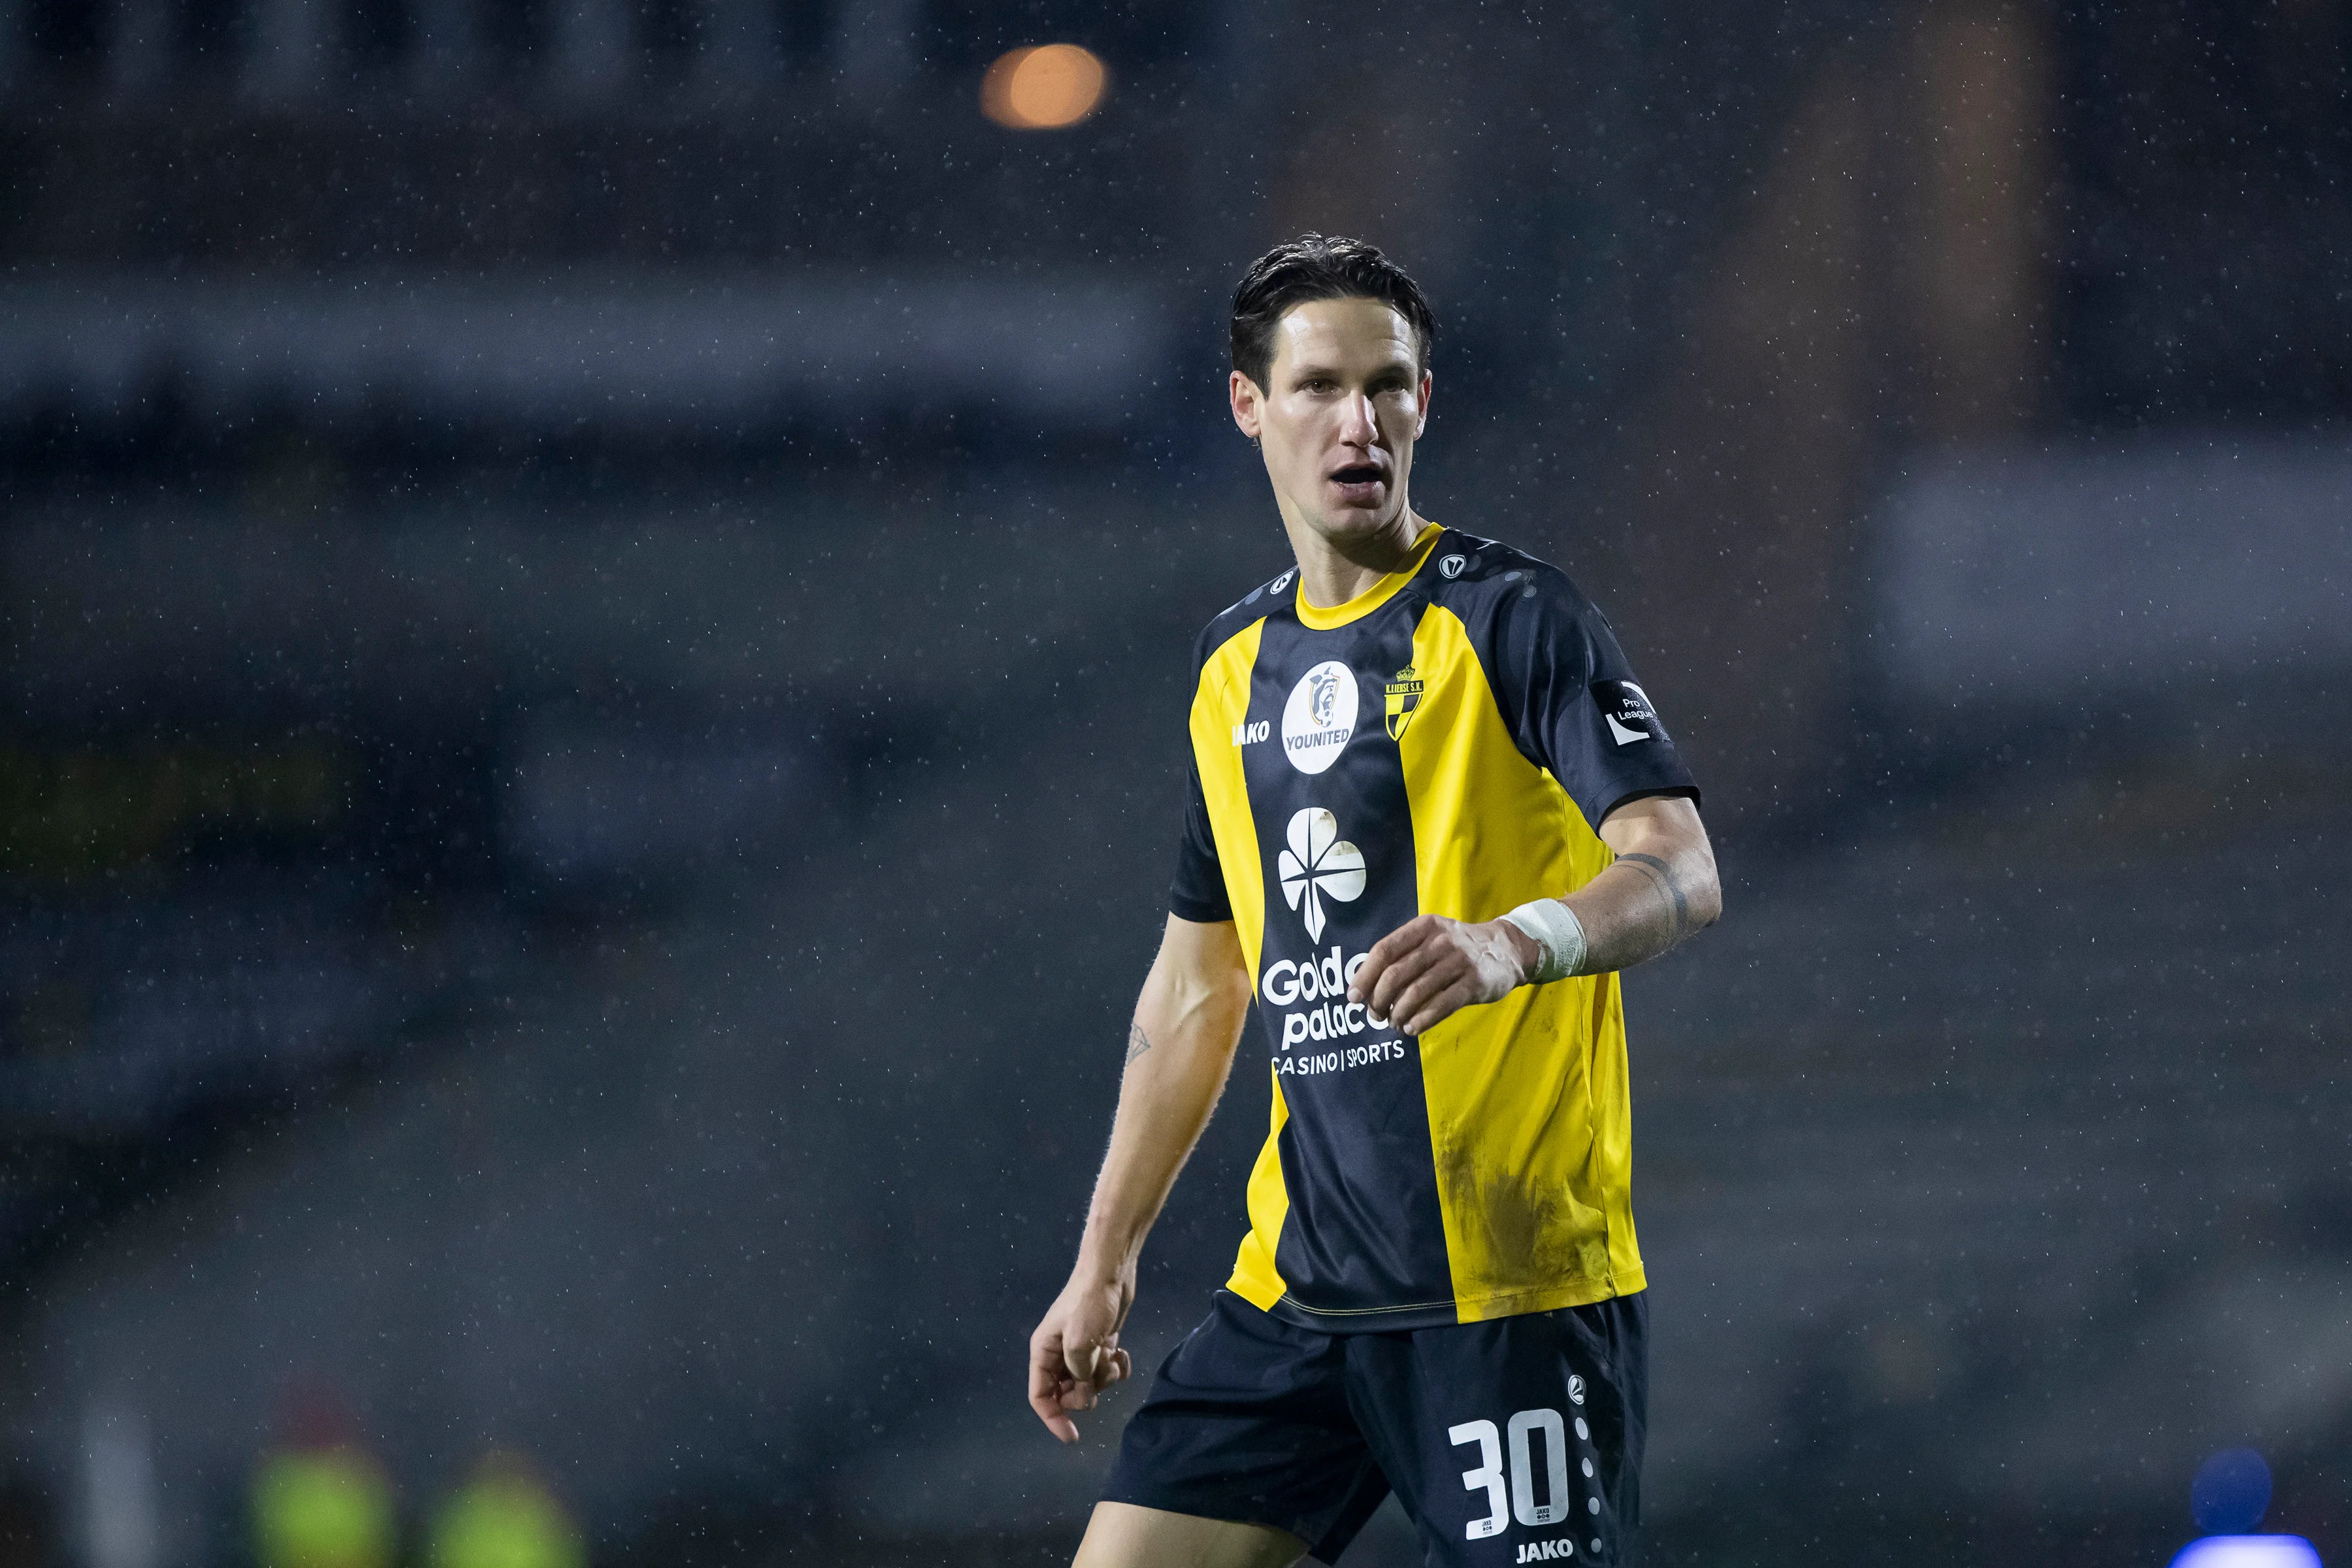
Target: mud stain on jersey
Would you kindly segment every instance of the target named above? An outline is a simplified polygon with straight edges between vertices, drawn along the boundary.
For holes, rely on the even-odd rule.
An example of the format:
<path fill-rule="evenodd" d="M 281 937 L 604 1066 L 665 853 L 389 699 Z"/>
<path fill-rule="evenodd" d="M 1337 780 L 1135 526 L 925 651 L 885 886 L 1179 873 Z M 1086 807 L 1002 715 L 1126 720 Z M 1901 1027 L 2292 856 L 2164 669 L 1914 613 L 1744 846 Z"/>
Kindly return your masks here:
<path fill-rule="evenodd" d="M 1454 1260 L 1459 1292 L 1465 1297 L 1477 1298 L 1539 1290 L 1576 1279 L 1603 1279 L 1611 1274 L 1606 1217 L 1600 1209 L 1580 1202 L 1564 1186 L 1533 1186 L 1523 1173 L 1482 1167 L 1471 1151 L 1456 1148 L 1440 1152 L 1440 1189 L 1460 1240 Z"/>

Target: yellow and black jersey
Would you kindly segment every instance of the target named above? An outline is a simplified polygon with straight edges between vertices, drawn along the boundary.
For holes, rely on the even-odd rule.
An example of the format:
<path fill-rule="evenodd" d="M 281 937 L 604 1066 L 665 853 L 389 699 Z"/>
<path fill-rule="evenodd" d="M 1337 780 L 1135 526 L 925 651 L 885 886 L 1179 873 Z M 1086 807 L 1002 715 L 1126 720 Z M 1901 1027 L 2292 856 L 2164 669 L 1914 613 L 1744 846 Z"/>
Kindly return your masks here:
<path fill-rule="evenodd" d="M 1484 1320 L 1606 1300 L 1644 1286 L 1629 1202 L 1630 1112 L 1619 982 L 1613 973 L 1519 988 L 1499 1003 L 1464 1009 L 1416 1040 L 1347 1000 L 1346 985 L 1373 943 L 1419 912 L 1479 921 L 1582 886 L 1612 859 L 1594 829 L 1615 805 L 1640 795 L 1697 793 L 1603 618 L 1560 572 L 1503 545 L 1430 524 L 1407 565 L 1345 605 L 1323 609 L 1300 601 L 1294 569 L 1214 618 L 1199 641 L 1191 722 L 1193 783 L 1171 907 L 1181 919 L 1234 921 L 1272 1056 L 1272 1128 L 1248 1185 L 1249 1223 L 1230 1288 L 1260 1308 L 1306 1327 L 1384 1330 Z"/>

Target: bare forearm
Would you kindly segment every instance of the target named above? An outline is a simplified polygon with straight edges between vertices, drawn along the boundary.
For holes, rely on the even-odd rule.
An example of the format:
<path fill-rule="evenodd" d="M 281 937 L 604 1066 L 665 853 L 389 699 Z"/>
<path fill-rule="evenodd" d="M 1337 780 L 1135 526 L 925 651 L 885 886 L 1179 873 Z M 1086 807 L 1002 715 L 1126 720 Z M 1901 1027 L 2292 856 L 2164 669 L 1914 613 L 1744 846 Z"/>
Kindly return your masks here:
<path fill-rule="evenodd" d="M 1200 1049 L 1173 1040 L 1153 1044 L 1128 1066 L 1110 1142 L 1089 1207 L 1080 1253 L 1097 1267 L 1114 1270 L 1132 1263 L 1206 1122 L 1222 1089 L 1230 1053 Z"/>
<path fill-rule="evenodd" d="M 1625 969 L 1657 956 L 1716 921 L 1722 906 L 1713 856 L 1703 841 L 1677 845 L 1660 842 L 1620 853 L 1616 861 L 1588 884 L 1563 900 L 1583 926 L 1587 945 L 1583 972 L 1604 973 Z"/>
<path fill-rule="evenodd" d="M 1640 798 L 1607 815 L 1598 831 L 1618 860 L 1570 897 L 1533 899 L 1495 920 L 1475 923 L 1438 915 L 1419 915 L 1377 942 L 1349 984 L 1349 998 L 1392 1020 L 1406 1035 L 1420 1035 L 1465 1007 L 1498 1001 L 1520 985 L 1626 968 L 1656 955 L 1717 918 L 1722 901 L 1712 851 L 1693 801 L 1677 795 Z"/>
<path fill-rule="evenodd" d="M 1080 1252 L 1080 1267 L 1112 1271 L 1130 1267 L 1223 1091 L 1248 1004 L 1246 974 L 1241 972 L 1205 984 L 1164 973 L 1155 965 L 1131 1024 L 1119 1100 L 1107 1152 L 1089 1209 Z"/>

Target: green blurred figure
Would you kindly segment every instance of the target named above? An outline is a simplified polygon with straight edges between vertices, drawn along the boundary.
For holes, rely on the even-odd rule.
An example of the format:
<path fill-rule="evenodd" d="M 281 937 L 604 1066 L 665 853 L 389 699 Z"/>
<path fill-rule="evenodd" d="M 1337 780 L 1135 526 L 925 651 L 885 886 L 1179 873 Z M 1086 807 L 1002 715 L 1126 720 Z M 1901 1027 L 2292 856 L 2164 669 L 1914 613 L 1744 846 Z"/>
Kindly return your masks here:
<path fill-rule="evenodd" d="M 434 1523 L 430 1549 L 430 1568 L 583 1568 L 585 1553 L 580 1535 L 567 1514 L 520 1455 L 494 1450 L 481 1459 L 469 1481 L 443 1506 Z"/>
<path fill-rule="evenodd" d="M 259 1568 L 392 1568 L 397 1528 L 392 1486 L 381 1465 L 358 1443 L 352 1421 L 331 1392 L 315 1385 L 299 1392 L 289 1407 L 286 1443 L 264 1458 L 255 1476 L 252 1511 Z"/>

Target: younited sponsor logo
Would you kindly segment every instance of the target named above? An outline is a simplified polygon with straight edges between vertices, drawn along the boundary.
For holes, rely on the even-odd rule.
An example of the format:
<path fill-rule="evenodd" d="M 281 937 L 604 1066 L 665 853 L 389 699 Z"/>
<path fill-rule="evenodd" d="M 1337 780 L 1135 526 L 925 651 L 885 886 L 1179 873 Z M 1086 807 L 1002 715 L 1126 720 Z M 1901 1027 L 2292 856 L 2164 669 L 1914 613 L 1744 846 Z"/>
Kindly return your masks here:
<path fill-rule="evenodd" d="M 1292 689 L 1285 706 L 1281 728 L 1285 754 L 1295 768 L 1307 774 L 1320 774 L 1335 763 L 1353 734 L 1358 717 L 1359 693 L 1353 671 L 1341 661 L 1325 661 L 1308 669 Z"/>

